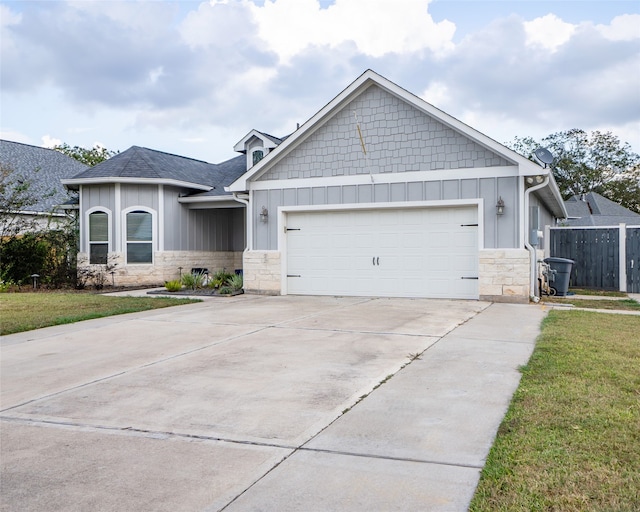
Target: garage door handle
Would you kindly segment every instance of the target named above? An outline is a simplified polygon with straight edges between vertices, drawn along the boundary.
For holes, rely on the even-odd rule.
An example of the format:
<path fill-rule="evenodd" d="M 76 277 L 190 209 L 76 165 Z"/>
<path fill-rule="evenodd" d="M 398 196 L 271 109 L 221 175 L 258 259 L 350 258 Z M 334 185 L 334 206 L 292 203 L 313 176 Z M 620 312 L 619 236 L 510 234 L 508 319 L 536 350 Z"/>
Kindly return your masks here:
<path fill-rule="evenodd" d="M 480 278 L 476 277 L 468 277 L 465 276 L 461 277 L 461 279 L 466 279 L 477 280 Z"/>
<path fill-rule="evenodd" d="M 372 263 L 374 266 L 378 265 L 379 267 L 379 257 L 373 257 L 372 262 Z"/>

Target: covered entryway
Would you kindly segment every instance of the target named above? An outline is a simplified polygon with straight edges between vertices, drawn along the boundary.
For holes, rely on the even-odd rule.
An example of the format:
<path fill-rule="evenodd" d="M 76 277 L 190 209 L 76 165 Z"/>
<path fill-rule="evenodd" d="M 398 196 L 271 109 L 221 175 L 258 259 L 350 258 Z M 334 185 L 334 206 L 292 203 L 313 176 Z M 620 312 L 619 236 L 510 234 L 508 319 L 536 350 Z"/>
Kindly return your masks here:
<path fill-rule="evenodd" d="M 478 299 L 478 210 L 477 205 L 440 207 L 360 209 L 324 211 L 288 212 L 286 216 L 286 294 L 325 295 Z"/>

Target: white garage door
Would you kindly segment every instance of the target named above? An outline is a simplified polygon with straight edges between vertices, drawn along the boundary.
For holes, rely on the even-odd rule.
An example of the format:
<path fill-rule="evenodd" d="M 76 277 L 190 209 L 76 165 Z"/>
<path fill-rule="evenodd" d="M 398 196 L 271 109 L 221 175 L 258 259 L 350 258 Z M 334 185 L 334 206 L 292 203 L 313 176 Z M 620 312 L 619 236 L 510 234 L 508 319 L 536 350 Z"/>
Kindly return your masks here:
<path fill-rule="evenodd" d="M 384 296 L 392 297 L 478 298 L 478 233 L 477 206 L 432 208 L 361 210 L 288 213 L 286 222 L 287 250 L 287 293 L 307 295 Z"/>

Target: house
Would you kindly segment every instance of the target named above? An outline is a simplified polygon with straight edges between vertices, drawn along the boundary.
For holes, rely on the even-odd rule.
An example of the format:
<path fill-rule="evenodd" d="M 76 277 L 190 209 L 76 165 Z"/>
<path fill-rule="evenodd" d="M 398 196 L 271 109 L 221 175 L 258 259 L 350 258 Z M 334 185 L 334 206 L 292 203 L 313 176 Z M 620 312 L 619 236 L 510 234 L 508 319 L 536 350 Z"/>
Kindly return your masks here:
<path fill-rule="evenodd" d="M 242 155 L 217 165 L 197 160 L 135 146 L 63 182 L 69 188 L 80 191 L 80 250 L 78 256 L 78 267 L 108 264 L 114 268 L 119 285 L 158 284 L 177 278 L 183 270 L 187 273 L 191 268 L 226 269 L 242 269 L 242 252 L 245 246 L 245 206 L 223 189 L 245 172 L 247 158 Z"/>
<path fill-rule="evenodd" d="M 640 215 L 610 200 L 595 192 L 590 192 L 586 194 L 573 196 L 564 203 L 567 211 L 567 219 L 561 223 L 565 226 L 616 226 L 622 223 L 629 225 L 640 225 Z"/>
<path fill-rule="evenodd" d="M 369 69 L 288 137 L 278 138 L 253 129 L 235 145 L 238 157 L 216 165 L 135 147 L 63 183 L 79 190 L 82 229 L 81 256 L 88 262 L 104 261 L 109 253 L 119 264 L 120 282 L 157 283 L 177 276 L 179 268 L 243 268 L 246 292 L 288 294 L 459 298 L 525 302 L 536 292 L 537 260 L 544 248 L 542 228 L 567 215 L 552 173 L 470 127 Z"/>
<path fill-rule="evenodd" d="M 300 128 L 259 161 L 228 188 L 236 197 L 247 201 L 247 244 L 243 266 L 246 291 L 269 293 L 456 298 L 526 301 L 536 290 L 536 261 L 545 244 L 541 234 L 542 227 L 566 216 L 564 204 L 550 170 L 542 168 L 370 70 L 347 87 Z"/>
<path fill-rule="evenodd" d="M 61 179 L 69 178 L 86 169 L 87 166 L 68 156 L 54 150 L 6 140 L 0 140 L 0 164 L 3 170 L 9 172 L 7 179 L 16 183 L 29 183 L 28 195 L 33 197 L 36 201 L 18 212 L 13 212 L 11 219 L 4 217 L 5 221 L 15 224 L 14 214 L 19 216 L 23 230 L 27 225 L 30 230 L 40 230 L 49 227 L 51 222 L 65 217 L 64 206 L 74 208 L 73 203 L 77 198 L 76 194 L 67 190 L 61 183 Z M 8 232 L 2 228 L 3 233 Z"/>

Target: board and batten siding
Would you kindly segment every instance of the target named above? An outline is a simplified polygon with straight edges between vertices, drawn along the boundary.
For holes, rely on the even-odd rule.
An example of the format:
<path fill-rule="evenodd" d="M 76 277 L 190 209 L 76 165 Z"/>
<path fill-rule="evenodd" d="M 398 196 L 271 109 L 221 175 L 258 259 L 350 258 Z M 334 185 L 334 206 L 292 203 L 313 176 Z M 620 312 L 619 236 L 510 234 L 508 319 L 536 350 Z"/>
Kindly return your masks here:
<path fill-rule="evenodd" d="M 242 251 L 245 247 L 245 217 L 244 208 L 196 209 L 190 209 L 185 205 L 177 202 L 181 192 L 178 188 L 165 187 L 164 195 L 165 231 L 164 243 L 166 251 Z"/>
<path fill-rule="evenodd" d="M 262 206 L 266 207 L 270 213 L 268 222 L 254 222 L 253 248 L 257 250 L 277 250 L 278 235 L 277 216 L 278 207 L 283 206 L 350 205 L 368 203 L 382 203 L 468 199 L 480 198 L 484 200 L 484 248 L 518 248 L 518 177 L 510 177 L 391 183 L 380 183 L 353 185 L 257 190 L 253 192 L 253 218 L 258 219 Z M 500 196 L 506 205 L 505 215 L 497 216 L 495 205 Z"/>
<path fill-rule="evenodd" d="M 158 227 L 164 226 L 164 251 L 242 251 L 245 246 L 245 213 L 243 208 L 200 209 L 191 209 L 177 201 L 179 196 L 187 194 L 189 190 L 176 187 L 164 186 L 163 190 L 164 200 L 164 220 Z M 115 249 L 121 245 L 115 239 L 115 216 L 122 213 L 116 211 L 116 184 L 112 184 L 83 186 L 83 220 L 88 210 L 99 207 L 105 208 L 112 212 L 109 235 Z M 156 212 L 158 221 L 161 214 L 159 207 L 159 185 L 120 184 L 120 210 L 135 207 L 150 208 Z M 87 247 L 82 233 L 83 238 L 81 247 Z"/>

